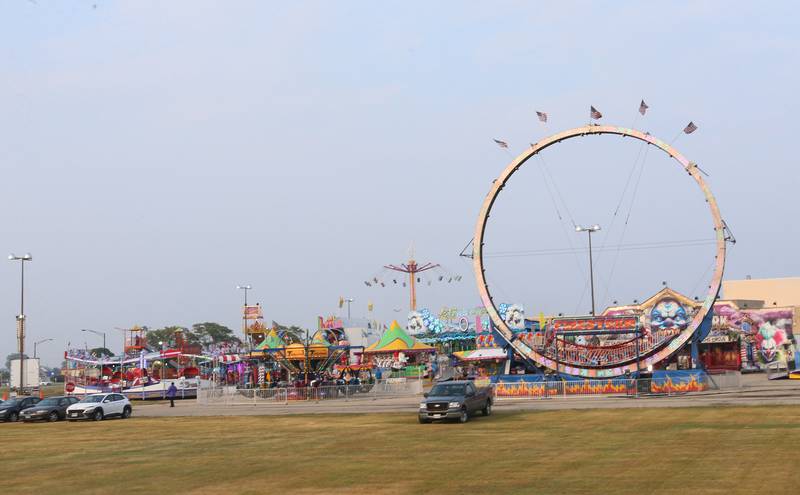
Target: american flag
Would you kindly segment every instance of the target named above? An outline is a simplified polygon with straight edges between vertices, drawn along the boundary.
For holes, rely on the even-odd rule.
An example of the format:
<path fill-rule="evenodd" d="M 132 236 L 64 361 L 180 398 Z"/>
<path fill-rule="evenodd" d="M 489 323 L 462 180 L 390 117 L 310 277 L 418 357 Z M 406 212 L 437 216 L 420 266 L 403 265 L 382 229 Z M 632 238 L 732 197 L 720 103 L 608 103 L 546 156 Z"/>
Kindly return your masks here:
<path fill-rule="evenodd" d="M 590 105 L 590 117 L 593 119 L 598 120 L 602 118 L 602 114 L 594 107 Z"/>
<path fill-rule="evenodd" d="M 649 107 L 645 102 L 643 99 L 640 104 L 639 111 L 639 112 L 641 115 L 645 115 L 646 112 Z"/>
<path fill-rule="evenodd" d="M 543 112 L 537 111 L 536 112 L 538 118 L 541 122 L 546 123 L 548 118 L 547 114 Z"/>
<path fill-rule="evenodd" d="M 508 148 L 508 143 L 504 141 L 496 139 L 493 139 L 494 142 L 500 147 L 506 149 Z"/>
<path fill-rule="evenodd" d="M 683 133 L 690 134 L 697 130 L 698 128 L 694 123 L 690 121 L 688 125 L 683 129 Z"/>

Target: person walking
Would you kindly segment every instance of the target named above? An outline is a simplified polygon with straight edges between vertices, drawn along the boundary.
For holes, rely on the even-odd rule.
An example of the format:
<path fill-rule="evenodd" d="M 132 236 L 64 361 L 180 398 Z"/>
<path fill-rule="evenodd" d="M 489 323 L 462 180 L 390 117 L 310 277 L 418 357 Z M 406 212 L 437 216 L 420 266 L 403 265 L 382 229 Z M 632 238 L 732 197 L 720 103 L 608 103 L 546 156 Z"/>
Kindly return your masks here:
<path fill-rule="evenodd" d="M 174 402 L 177 391 L 177 387 L 176 387 L 174 382 L 172 382 L 169 387 L 167 391 L 167 397 L 169 398 L 170 402 L 170 407 L 175 407 Z"/>

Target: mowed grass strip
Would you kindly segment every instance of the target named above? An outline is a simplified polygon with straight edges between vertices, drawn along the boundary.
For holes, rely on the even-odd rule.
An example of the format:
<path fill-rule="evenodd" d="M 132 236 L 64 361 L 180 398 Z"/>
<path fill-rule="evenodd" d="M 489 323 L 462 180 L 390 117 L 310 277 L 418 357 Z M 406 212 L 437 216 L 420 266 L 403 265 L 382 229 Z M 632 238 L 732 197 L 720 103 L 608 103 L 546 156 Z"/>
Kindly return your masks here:
<path fill-rule="evenodd" d="M 280 416 L 149 418 L 73 424 L 0 424 L 0 465 L 5 475 L 0 483 L 3 493 L 346 493 L 358 494 L 462 493 L 715 494 L 769 492 L 794 494 L 800 486 L 800 407 L 781 406 L 666 409 L 617 409 L 507 413 L 499 412 L 490 418 L 476 418 L 468 424 L 418 424 L 414 414 L 363 414 Z"/>

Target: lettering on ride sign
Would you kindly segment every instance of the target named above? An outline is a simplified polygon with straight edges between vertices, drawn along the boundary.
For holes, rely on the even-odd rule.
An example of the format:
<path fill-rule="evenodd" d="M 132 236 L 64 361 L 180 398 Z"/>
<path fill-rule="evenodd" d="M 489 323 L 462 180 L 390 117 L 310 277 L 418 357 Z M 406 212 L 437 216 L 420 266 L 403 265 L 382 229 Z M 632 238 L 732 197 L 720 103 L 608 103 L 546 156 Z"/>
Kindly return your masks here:
<path fill-rule="evenodd" d="M 574 318 L 564 319 L 553 319 L 553 330 L 558 333 L 563 333 L 583 331 L 609 331 L 630 332 L 635 331 L 637 327 L 637 316 L 623 316 L 621 317 Z"/>

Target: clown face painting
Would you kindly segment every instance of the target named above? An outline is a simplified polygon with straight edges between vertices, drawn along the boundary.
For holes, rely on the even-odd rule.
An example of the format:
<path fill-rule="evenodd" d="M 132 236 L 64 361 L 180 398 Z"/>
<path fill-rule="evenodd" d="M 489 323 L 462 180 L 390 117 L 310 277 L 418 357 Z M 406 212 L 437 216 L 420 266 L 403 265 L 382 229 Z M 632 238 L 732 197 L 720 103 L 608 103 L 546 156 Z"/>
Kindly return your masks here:
<path fill-rule="evenodd" d="M 660 301 L 653 307 L 650 313 L 650 327 L 651 331 L 662 330 L 682 330 L 687 328 L 689 322 L 686 309 L 674 299 L 668 298 Z"/>
<path fill-rule="evenodd" d="M 755 338 L 757 345 L 762 356 L 766 362 L 770 362 L 774 360 L 780 350 L 782 345 L 786 342 L 787 338 L 786 333 L 782 328 L 779 328 L 769 322 L 765 322 L 760 325 Z"/>

